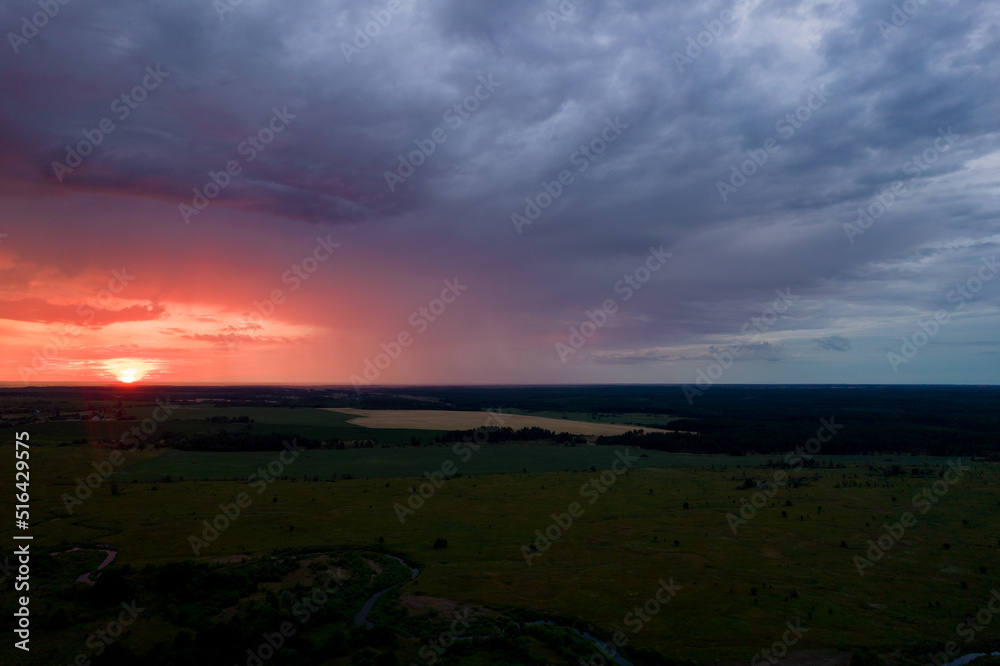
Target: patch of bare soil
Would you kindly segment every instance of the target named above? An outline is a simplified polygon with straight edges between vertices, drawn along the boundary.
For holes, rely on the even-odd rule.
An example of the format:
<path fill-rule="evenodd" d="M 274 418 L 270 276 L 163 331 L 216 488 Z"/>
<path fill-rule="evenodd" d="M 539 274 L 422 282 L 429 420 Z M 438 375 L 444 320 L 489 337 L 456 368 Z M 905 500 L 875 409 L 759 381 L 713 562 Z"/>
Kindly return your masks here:
<path fill-rule="evenodd" d="M 413 410 L 368 410 L 349 408 L 325 408 L 328 410 L 357 416 L 347 422 L 370 428 L 441 430 L 469 430 L 487 426 L 503 426 L 515 429 L 537 427 L 557 433 L 567 433 L 581 435 L 617 435 L 640 428 L 648 432 L 667 432 L 659 429 L 620 424 L 578 421 L 526 415 L 505 414 L 477 411 Z"/>
<path fill-rule="evenodd" d="M 470 605 L 447 599 L 433 597 L 412 595 L 405 595 L 400 597 L 399 603 L 408 611 L 409 616 L 426 614 L 432 608 L 437 610 L 441 619 L 450 620 L 459 618 L 470 619 L 477 617 L 499 618 L 501 614 L 482 607 Z"/>

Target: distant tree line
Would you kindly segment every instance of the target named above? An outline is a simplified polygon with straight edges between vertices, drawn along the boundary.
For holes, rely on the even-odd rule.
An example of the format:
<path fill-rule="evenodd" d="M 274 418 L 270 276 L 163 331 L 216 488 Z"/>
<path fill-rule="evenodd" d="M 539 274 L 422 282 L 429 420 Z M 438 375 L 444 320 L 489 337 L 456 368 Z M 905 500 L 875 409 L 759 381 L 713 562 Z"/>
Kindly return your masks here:
<path fill-rule="evenodd" d="M 704 453 L 737 455 L 785 453 L 804 446 L 809 439 L 815 437 L 819 418 L 812 422 L 778 422 L 766 423 L 733 419 L 687 419 L 670 422 L 669 428 L 683 432 L 660 433 L 635 430 L 619 435 L 598 437 L 596 443 L 600 445 L 639 447 L 643 449 L 682 453 Z M 995 433 L 901 425 L 883 428 L 870 423 L 858 423 L 837 419 L 844 427 L 817 452 L 822 455 L 859 455 L 877 453 L 914 454 L 941 456 L 978 456 L 1000 458 L 1000 442 Z"/>
<path fill-rule="evenodd" d="M 192 434 L 164 433 L 162 446 L 184 451 L 241 452 L 266 451 L 277 451 L 284 450 L 285 444 L 293 442 L 299 447 L 306 449 L 316 449 L 323 446 L 323 441 L 300 436 L 292 433 L 254 433 L 250 432 L 230 433 L 224 430 L 213 430 Z M 337 448 L 337 444 L 343 444 L 338 440 L 326 442 L 327 447 Z"/>
<path fill-rule="evenodd" d="M 567 433 L 557 433 L 538 427 L 526 427 L 515 430 L 509 427 L 489 426 L 477 429 L 448 431 L 434 439 L 439 443 L 448 443 L 468 441 L 482 442 L 484 432 L 490 442 L 550 441 L 558 443 L 585 443 L 586 441 L 583 437 Z"/>
<path fill-rule="evenodd" d="M 255 423 L 255 420 L 246 415 L 230 417 L 224 416 L 214 416 L 205 417 L 205 421 L 213 423 L 230 424 L 251 424 Z"/>

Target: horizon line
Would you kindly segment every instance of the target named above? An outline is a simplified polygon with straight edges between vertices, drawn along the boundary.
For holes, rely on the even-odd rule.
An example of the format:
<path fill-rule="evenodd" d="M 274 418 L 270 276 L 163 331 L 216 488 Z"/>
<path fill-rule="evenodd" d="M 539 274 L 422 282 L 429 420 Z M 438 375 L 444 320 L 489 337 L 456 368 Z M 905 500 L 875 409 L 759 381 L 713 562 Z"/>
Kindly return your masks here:
<path fill-rule="evenodd" d="M 278 382 L 192 382 L 180 383 L 145 381 L 126 383 L 116 381 L 100 382 L 8 382 L 0 381 L 0 389 L 53 388 L 139 388 L 145 386 L 170 387 L 213 388 L 243 387 L 308 388 L 339 389 L 361 392 L 375 390 L 464 388 L 577 388 L 610 387 L 676 387 L 693 386 L 687 383 L 617 383 L 613 382 L 577 383 L 470 384 L 460 383 L 424 384 L 375 384 L 359 388 L 349 384 L 326 383 Z M 1000 387 L 1000 383 L 948 383 L 944 382 L 922 383 L 816 382 L 750 382 L 744 383 L 715 383 L 711 388 L 744 387 Z"/>

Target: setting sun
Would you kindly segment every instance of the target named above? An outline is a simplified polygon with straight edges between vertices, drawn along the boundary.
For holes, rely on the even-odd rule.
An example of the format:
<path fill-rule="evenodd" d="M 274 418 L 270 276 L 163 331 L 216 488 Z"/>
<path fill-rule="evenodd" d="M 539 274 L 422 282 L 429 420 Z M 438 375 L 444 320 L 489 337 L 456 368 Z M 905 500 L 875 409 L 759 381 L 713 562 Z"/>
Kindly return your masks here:
<path fill-rule="evenodd" d="M 117 379 L 124 383 L 132 383 L 138 379 L 138 371 L 133 368 L 129 368 L 119 372 Z"/>
<path fill-rule="evenodd" d="M 129 384 L 139 381 L 149 376 L 151 371 L 155 377 L 158 364 L 154 361 L 131 358 L 119 358 L 106 361 L 103 364 L 104 371 L 119 382 Z"/>

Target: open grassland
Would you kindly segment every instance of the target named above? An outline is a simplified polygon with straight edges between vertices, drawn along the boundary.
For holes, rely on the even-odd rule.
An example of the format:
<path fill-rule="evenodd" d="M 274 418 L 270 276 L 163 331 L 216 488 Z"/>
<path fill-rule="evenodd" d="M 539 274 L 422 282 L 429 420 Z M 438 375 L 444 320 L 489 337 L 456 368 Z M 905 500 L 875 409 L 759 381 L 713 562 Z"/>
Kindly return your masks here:
<path fill-rule="evenodd" d="M 348 476 L 355 478 L 389 478 L 412 477 L 439 471 L 445 462 L 451 460 L 460 474 L 498 474 L 521 473 L 526 469 L 532 472 L 579 470 L 606 465 L 613 450 L 602 447 L 582 446 L 577 447 L 512 445 L 491 447 L 485 446 L 474 452 L 467 444 L 459 444 L 457 455 L 454 448 L 442 447 L 398 448 L 368 448 L 337 451 L 302 451 L 294 463 L 285 468 L 282 475 L 292 478 L 327 481 Z M 156 481 L 168 473 L 174 479 L 245 479 L 274 460 L 278 452 L 244 453 L 235 458 L 233 454 L 171 451 L 130 468 L 120 476 L 125 480 Z M 636 463 L 638 467 L 670 466 L 681 456 L 649 451 L 649 455 Z"/>
<path fill-rule="evenodd" d="M 234 419 L 245 416 L 253 420 L 252 432 L 258 434 L 275 433 L 324 441 L 334 440 L 351 441 L 375 439 L 381 443 L 394 444 L 409 443 L 412 437 L 429 439 L 441 434 L 441 430 L 396 428 L 370 428 L 349 423 L 351 416 L 324 409 L 300 408 L 222 407 L 183 405 L 173 405 L 166 420 L 157 423 L 157 430 L 148 438 L 154 442 L 166 433 L 193 435 L 209 431 L 225 430 L 229 435 L 250 432 L 248 424 L 211 422 L 212 418 Z M 41 443 L 63 443 L 81 440 L 96 441 L 119 441 L 123 435 L 140 424 L 142 420 L 152 418 L 157 405 L 129 406 L 122 410 L 130 420 L 57 420 L 31 424 L 30 431 L 33 441 Z"/>
<path fill-rule="evenodd" d="M 129 482 L 134 472 L 162 458 L 151 452 L 128 452 L 116 497 L 105 483 L 69 515 L 61 499 L 107 450 L 83 447 L 42 447 L 32 449 L 32 529 L 39 552 L 95 542 L 115 544 L 127 564 L 254 554 L 278 548 L 375 544 L 381 536 L 385 547 L 423 565 L 420 576 L 402 591 L 497 607 L 536 609 L 582 619 L 608 631 L 623 629 L 635 645 L 653 647 L 667 655 L 711 659 L 722 656 L 746 660 L 781 637 L 787 621 L 797 618 L 809 629 L 796 650 L 865 645 L 885 649 L 920 640 L 955 640 L 956 624 L 985 605 L 1000 582 L 1000 467 L 976 464 L 921 514 L 911 499 L 940 480 L 938 475 L 883 477 L 863 466 L 791 472 L 808 480 L 802 488 L 781 487 L 765 507 L 734 534 L 725 519 L 756 491 L 741 489 L 744 475 L 759 480 L 773 479 L 774 469 L 702 467 L 636 469 L 619 478 L 591 504 L 580 488 L 613 465 L 614 450 L 594 447 L 553 447 L 600 453 L 597 470 L 464 476 L 445 482 L 401 523 L 396 509 L 425 478 L 361 479 L 333 482 L 276 481 L 260 491 L 244 482 Z M 918 523 L 861 577 L 853 560 L 908 510 Z M 241 492 L 253 502 L 195 558 L 188 540 Z M 684 587 L 637 635 L 625 624 L 625 615 L 654 595 L 661 578 Z M 584 513 L 529 565 L 521 551 L 576 501 Z M 977 642 L 1000 638 L 1000 622 L 993 621 L 977 638 Z M 289 466 L 288 475 L 313 474 L 305 457 Z M 437 537 L 448 539 L 448 548 L 433 549 Z M 446 460 L 452 449 L 431 449 Z M 424 449 L 402 449 L 415 456 Z"/>
<path fill-rule="evenodd" d="M 348 423 L 371 428 L 394 428 L 436 430 L 469 430 L 483 427 L 500 425 L 514 429 L 537 427 L 556 433 L 566 433 L 578 435 L 617 435 L 637 428 L 621 424 L 592 421 L 581 421 L 520 414 L 506 414 L 498 415 L 491 412 L 479 411 L 413 410 L 370 410 L 343 408 L 329 408 L 334 412 L 352 415 Z M 651 432 L 663 432 L 652 428 L 645 428 Z"/>
<path fill-rule="evenodd" d="M 502 446 L 483 445 L 476 452 L 465 442 L 454 447 L 434 446 L 302 451 L 295 463 L 284 469 L 281 475 L 291 478 L 326 481 L 344 478 L 346 474 L 354 478 L 386 478 L 415 477 L 441 470 L 446 461 L 452 461 L 461 475 L 504 474 L 531 472 L 583 471 L 606 466 L 614 450 L 608 447 L 580 445 L 576 446 L 511 444 Z M 156 481 L 169 474 L 172 479 L 204 480 L 245 479 L 273 461 L 278 452 L 253 452 L 236 455 L 222 452 L 187 452 L 167 450 L 144 459 L 116 477 L 122 481 Z M 643 450 L 635 468 L 740 467 L 760 466 L 781 458 L 777 456 L 696 455 Z M 899 457 L 844 456 L 838 457 L 826 456 L 817 459 L 856 464 L 893 464 Z M 942 464 L 945 459 L 926 456 L 905 459 L 906 464 Z"/>

